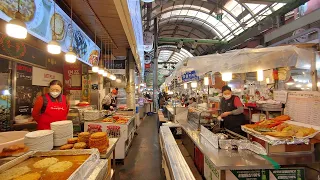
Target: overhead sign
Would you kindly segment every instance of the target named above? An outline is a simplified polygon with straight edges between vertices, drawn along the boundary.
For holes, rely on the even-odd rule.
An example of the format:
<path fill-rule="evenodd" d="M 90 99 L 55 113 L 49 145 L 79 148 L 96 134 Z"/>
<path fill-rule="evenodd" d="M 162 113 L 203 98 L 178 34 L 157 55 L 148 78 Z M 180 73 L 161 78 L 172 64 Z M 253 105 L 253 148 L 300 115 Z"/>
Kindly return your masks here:
<path fill-rule="evenodd" d="M 200 79 L 198 75 L 197 77 L 196 71 L 192 70 L 194 71 L 186 72 L 182 75 L 182 81 L 186 82 L 191 81 L 198 81 Z"/>
<path fill-rule="evenodd" d="M 39 68 L 35 67 L 32 67 L 32 85 L 41 86 L 48 86 L 51 81 L 54 80 L 58 80 L 62 82 L 63 82 L 63 74 L 58 73 L 54 72 Z"/>
<path fill-rule="evenodd" d="M 145 52 L 149 52 L 152 51 L 153 47 L 154 40 L 154 36 L 152 32 L 146 31 L 145 31 L 143 35 L 144 46 L 144 50 Z"/>
<path fill-rule="evenodd" d="M 98 62 L 99 59 L 100 49 L 73 21 L 71 26 L 71 20 L 69 16 L 57 5 L 51 0 L 44 0 L 22 1 L 15 1 L 3 0 L 1 3 L 0 18 L 8 22 L 12 19 L 16 11 L 18 6 L 17 2 L 24 2 L 28 4 L 23 5 L 24 9 L 22 12 L 22 17 L 25 22 L 27 27 L 28 33 L 34 36 L 47 43 L 52 40 L 53 35 L 55 31 L 57 41 L 61 44 L 62 51 L 67 52 L 71 43 L 75 53 L 77 54 L 77 59 L 91 66 L 94 63 Z M 54 4 L 55 6 L 55 12 L 54 9 Z"/>

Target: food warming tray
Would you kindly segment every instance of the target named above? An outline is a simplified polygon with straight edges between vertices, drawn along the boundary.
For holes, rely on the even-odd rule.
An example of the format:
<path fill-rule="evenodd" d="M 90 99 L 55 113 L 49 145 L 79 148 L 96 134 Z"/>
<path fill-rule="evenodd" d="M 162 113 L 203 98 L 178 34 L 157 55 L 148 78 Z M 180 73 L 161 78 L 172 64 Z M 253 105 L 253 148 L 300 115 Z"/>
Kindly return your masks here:
<path fill-rule="evenodd" d="M 89 155 L 87 159 L 69 176 L 68 180 L 77 180 L 88 179 L 88 177 L 92 177 L 89 179 L 99 179 L 97 178 L 91 178 L 97 176 L 98 178 L 99 171 L 95 170 L 94 172 L 95 167 L 100 163 L 100 155 L 97 149 L 81 149 L 77 150 L 64 150 L 38 151 L 30 151 L 30 152 L 23 155 L 0 166 L 0 173 L 1 173 L 15 166 L 16 166 L 30 158 L 37 157 L 43 157 L 64 156 L 68 156 L 85 155 Z"/>

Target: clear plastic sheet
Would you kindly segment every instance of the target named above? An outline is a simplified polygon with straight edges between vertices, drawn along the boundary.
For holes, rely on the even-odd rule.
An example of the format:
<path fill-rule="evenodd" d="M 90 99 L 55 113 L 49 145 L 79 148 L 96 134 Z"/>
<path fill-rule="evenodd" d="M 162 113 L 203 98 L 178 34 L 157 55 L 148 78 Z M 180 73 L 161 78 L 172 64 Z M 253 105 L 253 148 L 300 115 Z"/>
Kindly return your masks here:
<path fill-rule="evenodd" d="M 180 75 L 184 72 L 193 70 L 197 70 L 197 75 L 202 75 L 205 73 L 210 71 L 215 72 L 229 72 L 236 73 L 255 72 L 259 70 L 264 70 L 276 68 L 281 67 L 294 67 L 304 69 L 310 69 L 311 59 L 313 59 L 314 53 L 312 50 L 308 50 L 300 48 L 290 45 L 286 46 L 272 47 L 253 49 L 246 48 L 248 49 L 235 50 L 222 54 L 214 54 L 210 55 L 187 58 L 185 61 L 178 64 L 174 73 L 170 76 L 166 82 L 170 82 L 175 75 Z"/>

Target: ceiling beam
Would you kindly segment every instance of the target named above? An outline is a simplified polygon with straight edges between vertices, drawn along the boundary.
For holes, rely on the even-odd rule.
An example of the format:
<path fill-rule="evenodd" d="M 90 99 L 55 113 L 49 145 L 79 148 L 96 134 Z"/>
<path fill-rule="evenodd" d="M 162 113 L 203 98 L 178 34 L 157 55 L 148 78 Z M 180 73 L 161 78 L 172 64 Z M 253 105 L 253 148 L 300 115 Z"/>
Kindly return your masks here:
<path fill-rule="evenodd" d="M 242 3 L 255 3 L 260 4 L 275 3 L 291 3 L 297 0 L 241 0 Z"/>
<path fill-rule="evenodd" d="M 199 44 L 219 44 L 223 45 L 224 44 L 228 44 L 226 43 L 228 42 L 224 41 L 209 39 L 201 39 L 185 38 L 181 38 L 165 37 L 159 37 L 158 42 L 161 43 L 165 43 L 172 42 L 177 43 L 182 41 L 184 43 L 192 43 L 197 42 Z"/>
<path fill-rule="evenodd" d="M 290 3 L 284 6 L 277 11 L 270 15 L 266 18 L 261 21 L 255 25 L 249 28 L 245 31 L 243 32 L 233 39 L 228 42 L 230 43 L 223 45 L 218 46 L 219 50 L 225 49 L 223 50 L 228 50 L 236 48 L 239 45 L 251 38 L 257 36 L 262 32 L 267 30 L 271 28 L 273 23 L 273 19 L 271 19 L 277 17 L 275 16 L 280 16 L 285 14 L 289 12 L 303 4 L 307 2 L 309 0 L 296 0 L 292 2 L 294 3 Z M 259 23 L 260 25 L 259 30 L 258 27 Z"/>
<path fill-rule="evenodd" d="M 176 33 L 179 28 L 179 27 L 180 26 L 176 25 L 171 36 L 172 37 L 174 37 Z"/>

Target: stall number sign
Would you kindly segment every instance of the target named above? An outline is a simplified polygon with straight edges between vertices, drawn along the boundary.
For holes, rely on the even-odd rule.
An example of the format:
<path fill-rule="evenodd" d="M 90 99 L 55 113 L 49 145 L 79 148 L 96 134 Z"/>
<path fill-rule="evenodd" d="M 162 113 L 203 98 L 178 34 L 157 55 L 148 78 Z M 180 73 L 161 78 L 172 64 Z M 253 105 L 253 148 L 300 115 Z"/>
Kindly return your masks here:
<path fill-rule="evenodd" d="M 191 72 L 187 72 L 182 75 L 182 79 L 184 82 L 191 81 L 198 81 L 199 79 L 200 78 L 196 75 L 196 71 L 189 71 Z"/>
<path fill-rule="evenodd" d="M 274 170 L 276 169 L 270 170 L 227 170 L 226 173 L 226 179 L 229 180 L 304 180 L 305 178 L 305 172 L 304 168 L 296 168 L 294 169 L 282 169 Z"/>

